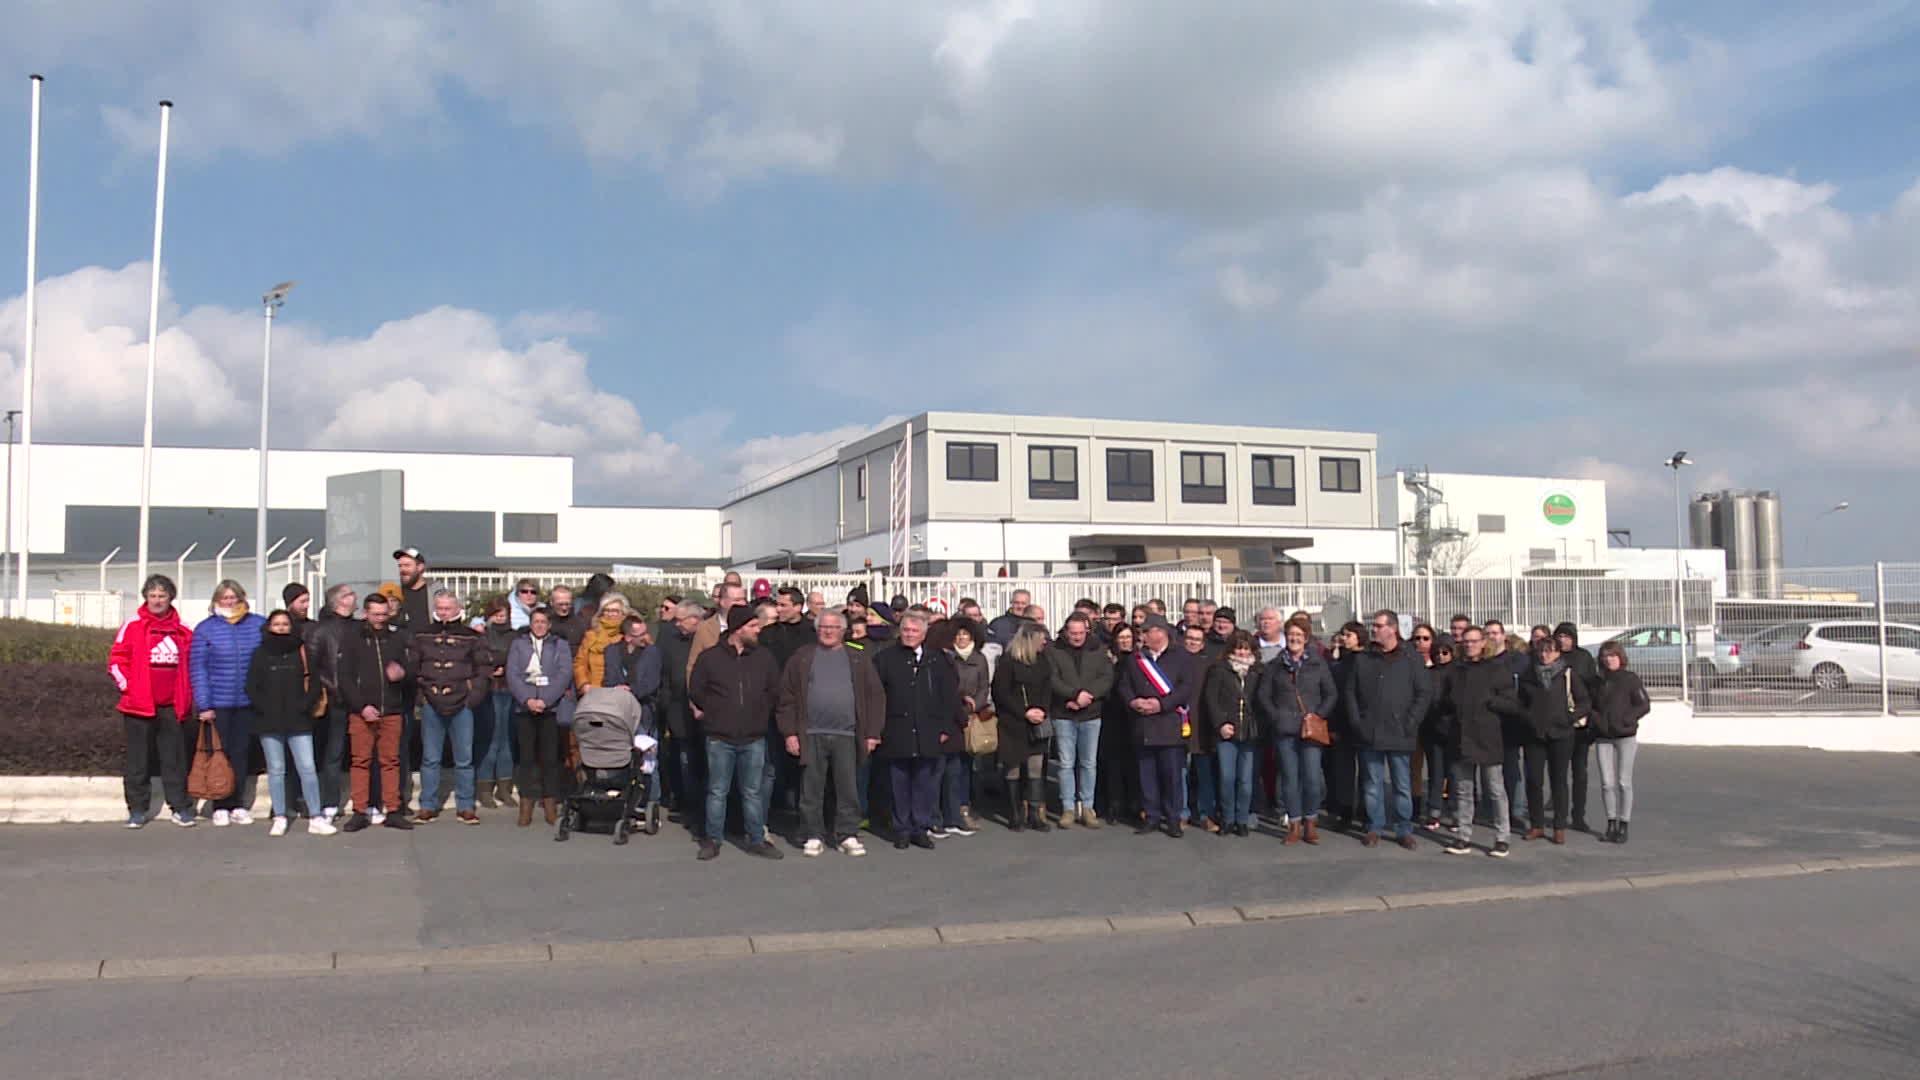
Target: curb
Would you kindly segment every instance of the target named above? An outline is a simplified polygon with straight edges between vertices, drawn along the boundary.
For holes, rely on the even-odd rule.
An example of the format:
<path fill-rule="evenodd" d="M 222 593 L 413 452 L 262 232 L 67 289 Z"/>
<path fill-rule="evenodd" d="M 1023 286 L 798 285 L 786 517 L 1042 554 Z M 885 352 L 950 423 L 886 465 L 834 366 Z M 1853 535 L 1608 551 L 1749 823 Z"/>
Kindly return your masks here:
<path fill-rule="evenodd" d="M 0 965 L 0 990 L 82 982 L 136 980 L 189 981 L 208 978 L 454 971 L 553 963 L 624 966 L 827 952 L 854 953 L 897 949 L 942 948 L 1113 935 L 1135 936 L 1227 927 L 1275 920 L 1407 911 L 1438 907 L 1554 899 L 1839 872 L 1920 867 L 1920 852 L 1757 865 L 1522 886 L 1498 886 L 1427 892 L 1257 903 L 1165 913 L 1061 918 L 956 925 L 554 944 L 512 944 L 370 952 L 337 952 L 53 961 Z"/>

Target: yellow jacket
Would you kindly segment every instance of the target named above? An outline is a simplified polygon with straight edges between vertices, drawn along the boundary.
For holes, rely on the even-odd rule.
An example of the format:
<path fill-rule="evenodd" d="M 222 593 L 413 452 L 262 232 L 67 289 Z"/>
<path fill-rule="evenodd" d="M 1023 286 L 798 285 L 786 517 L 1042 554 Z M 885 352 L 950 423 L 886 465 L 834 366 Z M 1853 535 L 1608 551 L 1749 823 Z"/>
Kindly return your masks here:
<path fill-rule="evenodd" d="M 604 683 L 605 671 L 605 652 L 610 645 L 620 642 L 623 636 L 620 627 L 620 617 L 610 622 L 600 619 L 584 633 L 579 650 L 574 655 L 574 683 L 577 694 L 582 695 L 591 688 L 601 687 Z"/>

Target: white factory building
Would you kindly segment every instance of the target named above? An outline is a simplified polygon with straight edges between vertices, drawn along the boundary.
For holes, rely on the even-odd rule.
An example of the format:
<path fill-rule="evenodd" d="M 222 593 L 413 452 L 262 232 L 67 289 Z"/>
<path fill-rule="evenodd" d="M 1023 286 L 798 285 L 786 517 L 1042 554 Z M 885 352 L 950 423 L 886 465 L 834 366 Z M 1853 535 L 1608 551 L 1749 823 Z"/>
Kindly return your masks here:
<path fill-rule="evenodd" d="M 1024 577 L 1092 567 L 1213 556 L 1231 581 L 1340 582 L 1355 574 L 1433 573 L 1496 578 L 1551 571 L 1670 576 L 1674 553 L 1610 547 L 1604 482 L 1382 469 L 1374 433 L 930 411 L 795 463 L 734 491 L 719 507 L 575 506 L 572 458 L 545 455 L 278 450 L 271 455 L 269 537 L 279 559 L 305 543 L 310 554 L 326 548 L 328 478 L 382 469 L 403 473 L 403 534 L 442 568 L 607 568 L 617 563 L 680 571 L 716 566 L 849 572 L 890 565 L 893 459 L 910 431 L 906 556 L 914 574 Z M 17 497 L 9 515 L 9 551 L 28 545 L 37 566 L 87 566 L 120 549 L 119 563 L 132 560 L 137 533 L 141 450 L 132 446 L 36 444 L 30 509 Z M 199 560 L 225 548 L 234 560 L 252 555 L 258 456 L 253 450 L 163 447 L 154 452 L 150 553 L 155 564 L 169 564 L 191 547 Z M 1725 577 L 1724 556 L 1712 550 L 1686 553 L 1690 576 Z M 14 490 L 25 491 L 24 457 L 15 459 Z"/>

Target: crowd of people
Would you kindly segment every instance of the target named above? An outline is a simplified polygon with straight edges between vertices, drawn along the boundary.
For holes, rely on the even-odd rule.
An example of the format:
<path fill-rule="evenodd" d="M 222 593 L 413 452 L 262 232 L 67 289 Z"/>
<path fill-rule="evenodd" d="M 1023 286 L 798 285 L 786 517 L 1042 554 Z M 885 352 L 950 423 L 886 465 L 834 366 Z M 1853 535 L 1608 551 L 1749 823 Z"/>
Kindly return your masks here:
<path fill-rule="evenodd" d="M 1590 762 L 1598 762 L 1606 842 L 1628 842 L 1638 722 L 1650 711 L 1646 692 L 1618 645 L 1585 651 L 1572 624 L 1532 627 L 1530 639 L 1458 614 L 1443 631 L 1384 610 L 1318 637 L 1312 615 L 1264 609 L 1244 628 L 1233 609 L 1193 597 L 1174 616 L 1159 599 L 1129 609 L 1083 600 L 1056 622 L 1022 590 L 990 620 L 978 603 L 875 602 L 858 586 L 843 601 L 730 574 L 709 595 L 667 596 L 653 612 L 633 611 L 606 575 L 546 592 L 526 578 L 474 618 L 456 593 L 433 585 L 420 550 L 395 551 L 397 579 L 361 597 L 345 584 L 326 589 L 320 612 L 297 583 L 264 618 L 235 581 L 219 583 L 205 618 L 189 628 L 174 605 L 176 586 L 161 574 L 144 583 L 142 609 L 119 630 L 109 663 L 125 721 L 128 828 L 146 825 L 155 766 L 174 823 L 194 826 L 202 808 L 188 793 L 188 762 L 214 745 L 243 779 L 259 746 L 278 837 L 301 815 L 314 835 L 431 824 L 452 800 L 454 821 L 473 826 L 492 807 L 554 825 L 576 780 L 570 732 L 581 699 L 608 687 L 629 693 L 647 718 L 649 784 L 709 860 L 717 857 L 731 828 L 750 855 L 784 858 L 768 830 L 786 828 L 803 855 L 864 855 L 870 829 L 902 850 L 975 834 L 989 820 L 1018 833 L 1128 825 L 1138 834 L 1250 836 L 1264 816 L 1284 845 L 1320 845 L 1324 827 L 1413 850 L 1423 829 L 1467 855 L 1477 826 L 1488 830 L 1487 855 L 1507 857 L 1513 834 L 1559 844 L 1588 827 Z M 214 827 L 251 824 L 240 783 L 205 806 Z"/>

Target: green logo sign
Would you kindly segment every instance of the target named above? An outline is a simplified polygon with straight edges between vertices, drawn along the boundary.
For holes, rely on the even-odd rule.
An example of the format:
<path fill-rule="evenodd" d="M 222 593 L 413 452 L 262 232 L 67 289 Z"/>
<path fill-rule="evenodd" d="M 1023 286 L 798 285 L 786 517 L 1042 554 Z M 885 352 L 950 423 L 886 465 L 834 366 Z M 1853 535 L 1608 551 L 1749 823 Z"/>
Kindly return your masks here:
<path fill-rule="evenodd" d="M 1547 496 L 1543 504 L 1543 512 L 1547 521 L 1554 526 L 1567 526 L 1575 520 L 1575 504 L 1571 497 L 1561 492 Z"/>

